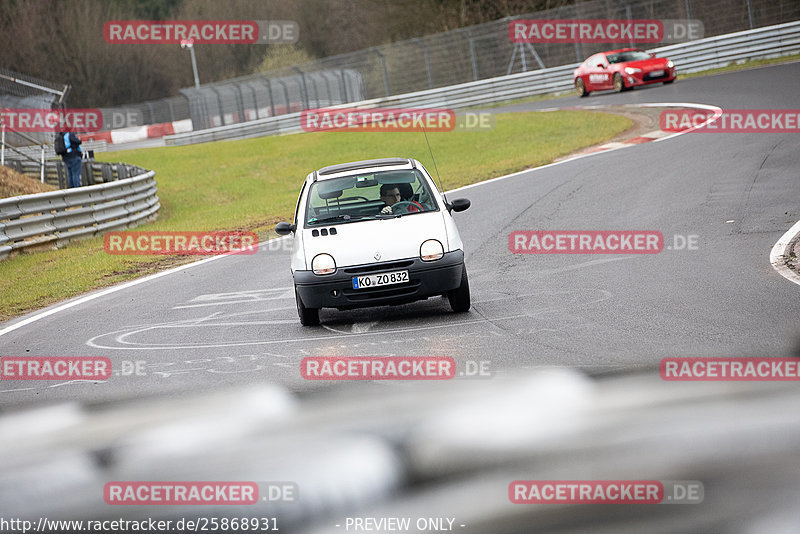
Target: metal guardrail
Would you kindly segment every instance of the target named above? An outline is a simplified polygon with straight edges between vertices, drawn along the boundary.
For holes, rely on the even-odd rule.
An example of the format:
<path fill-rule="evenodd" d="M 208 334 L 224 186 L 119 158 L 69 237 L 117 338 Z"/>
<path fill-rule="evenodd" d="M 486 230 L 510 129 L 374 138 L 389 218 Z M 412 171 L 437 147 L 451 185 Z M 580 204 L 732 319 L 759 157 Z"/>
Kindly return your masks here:
<path fill-rule="evenodd" d="M 363 101 L 336 107 L 359 108 L 388 107 L 446 107 L 458 109 L 489 104 L 536 95 L 569 91 L 573 85 L 572 73 L 579 63 L 520 73 L 440 88 Z M 745 31 L 652 49 L 655 53 L 669 56 L 675 63 L 680 72 L 686 73 L 724 66 L 742 60 L 780 56 L 800 52 L 800 21 Z M 184 145 L 204 142 L 300 132 L 300 112 L 287 115 L 168 136 L 164 137 L 166 145 Z"/>
<path fill-rule="evenodd" d="M 10 252 L 24 248 L 49 244 L 58 247 L 72 240 L 100 235 L 109 230 L 134 227 L 154 216 L 160 207 L 154 172 L 126 165 L 125 173 L 136 174 L 132 177 L 96 185 L 37 194 L 19 196 L 0 200 L 0 259 L 5 258 Z"/>
<path fill-rule="evenodd" d="M 14 153 L 31 158 L 39 159 L 42 147 L 44 147 L 45 157 L 48 160 L 59 158 L 55 153 L 53 144 L 44 145 L 13 147 Z M 81 144 L 81 148 L 82 152 L 86 153 L 90 151 L 99 152 L 104 152 L 108 151 L 107 141 L 103 140 L 98 141 L 86 141 Z M 9 145 L 7 149 L 13 149 Z"/>
<path fill-rule="evenodd" d="M 136 167 L 122 163 L 108 163 L 85 159 L 82 163 L 81 181 L 84 186 L 94 185 L 132 177 L 144 171 Z M 42 171 L 40 162 L 31 160 L 19 159 L 10 159 L 6 161 L 6 166 L 20 173 L 37 178 L 41 177 L 42 183 L 47 183 L 63 189 L 67 188 L 67 171 L 65 165 L 61 160 L 45 161 L 45 165 Z"/>
<path fill-rule="evenodd" d="M 16 146 L 7 143 L 4 131 L 0 143 L 0 164 L 8 166 L 18 172 L 32 176 L 37 175 L 41 182 L 57 184 L 61 188 L 66 187 L 66 182 L 63 178 L 64 174 L 63 169 L 55 167 L 50 162 L 51 171 L 48 175 L 48 160 L 61 158 L 55 154 L 53 143 L 42 143 L 22 132 L 15 132 L 15 134 L 25 140 L 33 143 L 32 145 Z M 88 141 L 82 144 L 82 150 L 85 155 L 95 151 L 102 152 L 107 151 L 107 145 L 106 140 L 100 141 Z M 84 167 L 84 172 L 93 178 L 93 173 L 91 168 Z M 89 184 L 94 184 L 93 179 L 89 177 Z M 38 171 L 33 172 L 32 167 Z"/>

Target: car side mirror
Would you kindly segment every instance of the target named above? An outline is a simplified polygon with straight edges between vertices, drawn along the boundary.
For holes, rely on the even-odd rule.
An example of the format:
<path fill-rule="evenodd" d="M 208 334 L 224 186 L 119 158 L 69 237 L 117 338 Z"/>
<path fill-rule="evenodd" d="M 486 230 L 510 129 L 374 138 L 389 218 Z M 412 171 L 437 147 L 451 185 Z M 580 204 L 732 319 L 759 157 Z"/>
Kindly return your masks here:
<path fill-rule="evenodd" d="M 455 199 L 447 205 L 448 211 L 452 211 L 459 212 L 464 211 L 469 208 L 471 204 L 470 200 L 463 198 L 458 198 L 460 199 Z"/>
<path fill-rule="evenodd" d="M 287 222 L 278 222 L 275 227 L 275 232 L 280 235 L 287 235 L 295 231 L 296 227 L 292 225 Z"/>

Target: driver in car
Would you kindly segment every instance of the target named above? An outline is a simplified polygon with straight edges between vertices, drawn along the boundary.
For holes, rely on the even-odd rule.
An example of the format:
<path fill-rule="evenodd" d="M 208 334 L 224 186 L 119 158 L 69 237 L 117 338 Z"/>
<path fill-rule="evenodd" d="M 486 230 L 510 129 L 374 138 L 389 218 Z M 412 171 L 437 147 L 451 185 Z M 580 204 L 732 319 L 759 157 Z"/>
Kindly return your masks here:
<path fill-rule="evenodd" d="M 398 185 L 394 184 L 382 184 L 380 188 L 380 199 L 387 205 L 379 212 L 382 214 L 391 214 L 393 205 L 401 201 L 401 196 Z"/>
<path fill-rule="evenodd" d="M 392 208 L 397 204 L 401 211 L 398 213 L 408 213 L 424 211 L 423 206 L 417 202 L 413 200 L 413 190 L 410 184 L 383 184 L 380 189 L 380 199 L 387 205 L 379 212 L 382 214 L 392 214 L 396 211 Z M 401 192 L 401 188 L 405 189 L 405 195 Z"/>

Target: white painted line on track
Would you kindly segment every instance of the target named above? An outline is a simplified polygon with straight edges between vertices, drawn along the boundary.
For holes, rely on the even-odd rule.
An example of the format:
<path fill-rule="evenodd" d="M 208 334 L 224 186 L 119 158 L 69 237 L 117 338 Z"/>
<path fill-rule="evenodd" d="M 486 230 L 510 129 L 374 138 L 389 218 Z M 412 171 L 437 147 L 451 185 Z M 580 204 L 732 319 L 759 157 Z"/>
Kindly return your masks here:
<path fill-rule="evenodd" d="M 792 240 L 800 231 L 800 221 L 797 221 L 775 244 L 771 250 L 769 258 L 774 269 L 785 278 L 790 281 L 800 285 L 800 275 L 785 264 L 784 258 L 789 244 Z"/>
<path fill-rule="evenodd" d="M 238 253 L 231 253 L 222 255 L 214 256 L 180 266 L 107 288 L 91 294 L 68 301 L 65 303 L 44 311 L 12 324 L 0 330 L 0 336 L 1 336 L 44 318 L 112 293 L 147 282 L 165 276 L 179 272 L 205 264 Z M 286 238 L 284 236 L 267 241 L 258 243 L 259 248 L 263 245 Z"/>
<path fill-rule="evenodd" d="M 31 316 L 10 325 L 0 330 L 0 336 L 4 335 L 42 319 L 109 294 L 135 286 L 162 277 L 229 256 L 234 254 L 225 254 L 204 259 L 117 285 L 99 291 L 67 302 Z M 607 153 L 634 145 L 625 145 L 620 147 L 598 152 L 584 154 L 568 159 L 498 177 L 488 180 L 454 189 L 445 193 L 452 193 L 525 174 L 530 173 L 586 157 Z M 715 112 L 714 121 L 722 112 L 721 108 L 704 104 L 686 103 L 651 103 L 647 104 L 632 104 L 632 106 L 649 107 L 692 107 L 711 110 Z M 691 132 L 697 128 L 694 128 L 657 139 L 652 142 L 658 142 Z M 259 248 L 264 245 L 287 237 L 283 236 L 259 243 Z M 599 106 L 590 106 L 585 109 L 595 109 Z"/>

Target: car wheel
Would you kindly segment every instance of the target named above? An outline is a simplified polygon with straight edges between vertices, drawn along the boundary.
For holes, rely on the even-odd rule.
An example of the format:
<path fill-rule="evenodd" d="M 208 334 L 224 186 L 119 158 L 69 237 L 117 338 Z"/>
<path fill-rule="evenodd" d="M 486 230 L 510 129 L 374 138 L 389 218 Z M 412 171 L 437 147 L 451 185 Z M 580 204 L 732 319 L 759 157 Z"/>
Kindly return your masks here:
<path fill-rule="evenodd" d="M 462 269 L 462 274 L 460 286 L 447 294 L 448 299 L 453 312 L 460 313 L 468 311 L 470 308 L 470 291 L 466 268 L 465 265 Z"/>
<path fill-rule="evenodd" d="M 615 73 L 613 79 L 613 86 L 615 91 L 617 92 L 621 92 L 625 90 L 625 86 L 624 81 L 622 77 L 619 73 Z"/>
<path fill-rule="evenodd" d="M 299 294 L 295 287 L 296 302 L 298 314 L 300 321 L 303 326 L 314 326 L 319 325 L 319 309 L 315 308 L 307 308 L 303 303 Z"/>
<path fill-rule="evenodd" d="M 575 82 L 575 91 L 579 97 L 584 97 L 589 96 L 590 92 L 586 90 L 584 81 L 580 78 L 577 78 Z"/>

